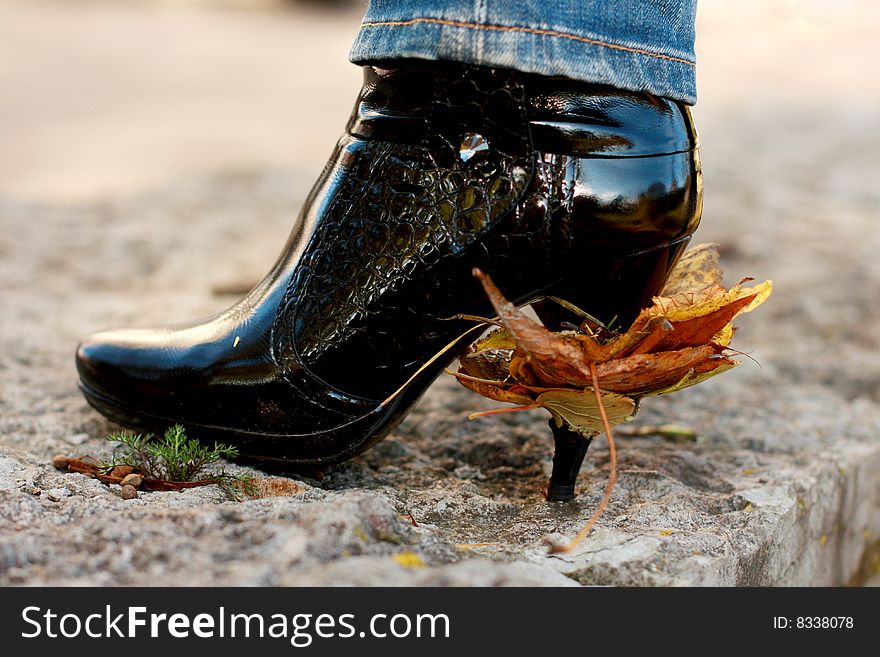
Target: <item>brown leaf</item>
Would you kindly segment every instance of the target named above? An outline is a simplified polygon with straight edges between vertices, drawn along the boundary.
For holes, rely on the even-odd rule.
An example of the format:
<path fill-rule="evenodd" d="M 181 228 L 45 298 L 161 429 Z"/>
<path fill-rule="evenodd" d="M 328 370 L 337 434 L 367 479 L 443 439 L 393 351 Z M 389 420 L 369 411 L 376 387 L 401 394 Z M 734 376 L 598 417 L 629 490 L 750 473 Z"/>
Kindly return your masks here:
<path fill-rule="evenodd" d="M 459 359 L 460 363 L 459 372 L 469 376 L 481 379 L 502 381 L 508 378 L 511 358 L 511 351 L 501 350 L 484 350 L 464 355 Z"/>
<path fill-rule="evenodd" d="M 654 389 L 644 395 L 647 396 L 656 396 L 668 394 L 695 385 L 716 375 L 740 365 L 739 361 L 721 356 L 716 356 L 699 364 L 685 375 L 681 380 L 669 387 Z"/>
<path fill-rule="evenodd" d="M 121 479 L 135 471 L 134 468 L 128 465 L 118 465 L 113 468 L 108 474 L 113 477 Z"/>
<path fill-rule="evenodd" d="M 687 251 L 671 274 L 661 296 L 654 298 L 652 305 L 641 312 L 626 332 L 619 334 L 565 331 L 554 333 L 530 318 L 505 299 L 489 277 L 478 270 L 474 270 L 493 306 L 503 327 L 478 342 L 470 354 L 462 359 L 460 372 L 482 380 L 461 381 L 464 385 L 489 398 L 527 406 L 537 404 L 541 394 L 549 390 L 568 389 L 578 395 L 591 386 L 590 368 L 595 367 L 601 392 L 619 394 L 634 398 L 669 393 L 697 383 L 735 366 L 738 362 L 721 355 L 733 336 L 732 318 L 761 304 L 772 292 L 772 283 L 768 281 L 749 287 L 743 285 L 744 281 L 729 290 L 722 286 L 717 250 L 714 245 L 699 245 Z"/>
<path fill-rule="evenodd" d="M 612 360 L 596 365 L 601 389 L 609 391 L 638 396 L 656 388 L 666 388 L 679 382 L 689 371 L 716 354 L 712 346 L 706 345 L 699 347 L 690 347 L 679 350 L 656 353 L 640 354 Z"/>
<path fill-rule="evenodd" d="M 498 401 L 522 405 L 526 405 L 534 403 L 534 399 L 526 394 L 519 393 L 504 385 L 500 381 L 494 384 L 486 380 L 475 380 L 462 375 L 461 371 L 456 375 L 459 382 L 464 386 L 485 397 Z M 517 386 L 517 390 L 524 390 L 521 386 Z"/>
<path fill-rule="evenodd" d="M 499 318 L 517 344 L 517 351 L 522 353 L 539 382 L 558 386 L 567 385 L 585 388 L 590 382 L 589 370 L 582 364 L 583 354 L 575 345 L 561 339 L 541 325 L 528 317 L 505 298 L 486 274 L 475 268 L 473 273 L 480 281 Z"/>

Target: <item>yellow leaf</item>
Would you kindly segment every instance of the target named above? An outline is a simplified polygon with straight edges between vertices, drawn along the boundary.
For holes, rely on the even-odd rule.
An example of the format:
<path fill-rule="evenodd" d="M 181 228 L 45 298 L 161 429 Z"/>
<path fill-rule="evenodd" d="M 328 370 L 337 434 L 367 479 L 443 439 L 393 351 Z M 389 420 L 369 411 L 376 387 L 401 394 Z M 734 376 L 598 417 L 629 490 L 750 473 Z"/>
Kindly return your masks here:
<path fill-rule="evenodd" d="M 688 248 L 670 273 L 660 296 L 670 297 L 683 293 L 691 292 L 722 283 L 723 273 L 719 265 L 718 245 L 713 243 L 705 243 Z"/>
<path fill-rule="evenodd" d="M 509 332 L 506 328 L 500 327 L 492 330 L 487 335 L 473 343 L 472 349 L 475 354 L 487 350 L 515 350 L 516 344 Z"/>
<path fill-rule="evenodd" d="M 772 293 L 773 284 L 771 280 L 765 280 L 765 281 L 749 289 L 758 292 L 755 298 L 751 303 L 741 310 L 738 314 L 742 314 L 750 312 L 762 304 Z"/>
<path fill-rule="evenodd" d="M 503 381 L 509 375 L 509 366 L 511 354 L 516 345 L 506 328 L 496 328 L 473 344 L 465 355 L 461 356 L 459 360 L 461 365 L 459 372 L 472 377 L 489 380 Z M 482 394 L 478 389 L 474 391 Z"/>
<path fill-rule="evenodd" d="M 737 311 L 734 317 L 755 309 L 769 297 L 772 291 L 772 281 L 767 280 L 752 287 L 744 287 L 738 285 L 728 291 L 717 284 L 699 291 L 673 297 L 655 297 L 654 306 L 647 311 L 651 317 L 662 317 L 672 322 L 679 322 L 698 317 L 703 317 L 749 297 L 754 296 L 749 302 Z"/>
<path fill-rule="evenodd" d="M 420 568 L 425 567 L 425 563 L 416 553 L 409 551 L 406 551 L 392 555 L 392 558 L 401 566 L 405 568 Z"/>
<path fill-rule="evenodd" d="M 659 532 L 661 536 L 669 536 L 675 534 L 674 530 L 670 529 L 664 529 Z"/>
<path fill-rule="evenodd" d="M 712 337 L 712 342 L 723 347 L 728 347 L 732 340 L 735 330 L 731 321 L 726 325 Z"/>
<path fill-rule="evenodd" d="M 565 421 L 576 431 L 586 437 L 592 437 L 604 430 L 599 407 L 592 388 L 581 391 L 564 389 L 553 389 L 538 395 L 534 403 L 549 410 L 560 427 Z M 609 422 L 613 426 L 622 423 L 634 414 L 636 406 L 633 400 L 622 395 L 602 392 L 601 396 Z"/>

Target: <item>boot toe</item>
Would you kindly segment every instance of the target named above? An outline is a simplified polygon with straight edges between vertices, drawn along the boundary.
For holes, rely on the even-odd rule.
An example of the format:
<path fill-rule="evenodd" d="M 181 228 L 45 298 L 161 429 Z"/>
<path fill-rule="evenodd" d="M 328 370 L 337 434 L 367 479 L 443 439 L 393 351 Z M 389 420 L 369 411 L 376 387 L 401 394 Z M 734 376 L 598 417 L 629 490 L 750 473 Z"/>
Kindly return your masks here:
<path fill-rule="evenodd" d="M 118 399 L 128 397 L 133 389 L 142 388 L 158 381 L 162 362 L 162 349 L 157 345 L 153 332 L 131 329 L 103 331 L 90 335 L 79 344 L 76 353 L 76 363 L 81 383 L 86 388 L 103 395 Z"/>

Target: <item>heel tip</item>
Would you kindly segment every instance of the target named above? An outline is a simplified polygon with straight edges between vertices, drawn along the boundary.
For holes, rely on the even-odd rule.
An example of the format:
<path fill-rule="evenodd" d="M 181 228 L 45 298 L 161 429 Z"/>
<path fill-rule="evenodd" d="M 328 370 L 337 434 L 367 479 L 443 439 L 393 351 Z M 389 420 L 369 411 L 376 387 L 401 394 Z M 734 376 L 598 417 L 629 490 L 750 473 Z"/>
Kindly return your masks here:
<path fill-rule="evenodd" d="M 550 482 L 547 490 L 546 497 L 547 501 L 561 502 L 570 501 L 575 497 L 575 485 L 566 485 Z"/>

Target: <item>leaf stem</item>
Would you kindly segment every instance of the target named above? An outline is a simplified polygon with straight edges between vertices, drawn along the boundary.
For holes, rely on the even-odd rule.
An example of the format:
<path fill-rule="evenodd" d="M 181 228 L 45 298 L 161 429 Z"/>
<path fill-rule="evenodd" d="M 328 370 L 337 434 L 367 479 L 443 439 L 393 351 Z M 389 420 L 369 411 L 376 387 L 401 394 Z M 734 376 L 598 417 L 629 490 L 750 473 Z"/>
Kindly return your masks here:
<path fill-rule="evenodd" d="M 454 371 L 445 367 L 444 372 L 458 379 L 472 381 L 472 382 L 483 383 L 499 387 L 505 386 L 510 387 L 509 383 L 503 381 L 481 378 Z"/>
<path fill-rule="evenodd" d="M 593 387 L 609 446 L 610 454 L 610 472 L 604 495 L 599 505 L 587 523 L 567 545 L 551 547 L 551 553 L 567 553 L 576 548 L 591 531 L 598 520 L 603 514 L 610 501 L 617 478 L 617 463 L 616 446 L 601 396 L 595 361 L 590 361 L 589 366 Z"/>
<path fill-rule="evenodd" d="M 538 408 L 535 404 L 527 405 L 494 409 L 485 411 L 476 412 L 469 415 L 467 419 L 472 420 L 478 417 L 482 417 L 486 416 L 520 411 L 531 410 Z"/>

